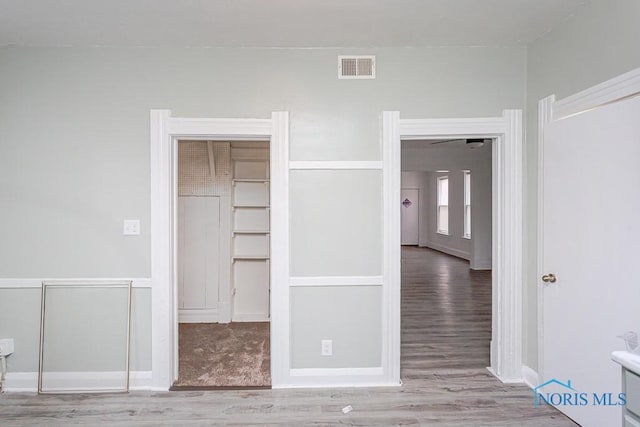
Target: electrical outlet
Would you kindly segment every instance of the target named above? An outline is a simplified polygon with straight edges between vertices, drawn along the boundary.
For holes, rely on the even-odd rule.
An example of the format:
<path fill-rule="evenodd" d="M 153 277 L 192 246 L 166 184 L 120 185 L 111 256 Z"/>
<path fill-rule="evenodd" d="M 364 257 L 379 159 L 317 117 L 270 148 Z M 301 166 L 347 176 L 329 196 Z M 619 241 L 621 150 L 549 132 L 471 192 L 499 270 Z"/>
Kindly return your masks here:
<path fill-rule="evenodd" d="M 14 352 L 14 341 L 11 337 L 6 339 L 0 339 L 0 356 L 8 356 Z"/>
<path fill-rule="evenodd" d="M 140 235 L 140 220 L 124 220 L 123 225 L 123 234 L 126 235 Z"/>
<path fill-rule="evenodd" d="M 321 355 L 324 356 L 332 356 L 332 340 L 321 340 Z"/>

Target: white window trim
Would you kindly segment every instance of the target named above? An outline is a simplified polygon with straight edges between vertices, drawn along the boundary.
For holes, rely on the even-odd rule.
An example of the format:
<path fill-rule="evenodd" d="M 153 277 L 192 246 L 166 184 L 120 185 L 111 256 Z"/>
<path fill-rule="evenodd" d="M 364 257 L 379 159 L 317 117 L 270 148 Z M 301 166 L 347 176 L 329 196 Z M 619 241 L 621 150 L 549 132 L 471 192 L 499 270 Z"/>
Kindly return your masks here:
<path fill-rule="evenodd" d="M 469 228 L 467 231 L 467 206 L 469 206 L 471 212 L 471 170 L 463 170 L 463 229 L 462 238 L 470 240 L 472 235 L 471 230 L 471 221 L 469 217 Z M 469 194 L 469 204 L 466 203 L 467 199 L 467 191 Z M 467 185 L 467 177 L 469 177 L 469 185 Z M 469 212 L 469 216 L 471 215 Z"/>
<path fill-rule="evenodd" d="M 447 181 L 447 189 L 449 189 L 449 177 L 450 176 L 446 175 L 436 177 L 436 233 L 445 236 L 450 236 L 449 221 L 449 204 L 448 202 L 449 198 L 449 194 L 447 194 L 447 230 L 441 229 L 440 218 L 440 210 L 441 206 L 446 206 L 440 204 L 441 192 L 440 186 L 442 181 Z"/>

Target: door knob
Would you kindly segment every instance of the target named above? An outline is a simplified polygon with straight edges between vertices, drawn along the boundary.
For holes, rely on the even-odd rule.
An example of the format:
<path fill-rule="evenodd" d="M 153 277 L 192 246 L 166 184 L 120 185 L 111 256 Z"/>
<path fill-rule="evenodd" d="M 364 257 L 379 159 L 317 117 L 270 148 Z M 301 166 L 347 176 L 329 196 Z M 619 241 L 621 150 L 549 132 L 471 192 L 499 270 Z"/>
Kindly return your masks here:
<path fill-rule="evenodd" d="M 557 277 L 553 274 L 550 273 L 542 276 L 542 281 L 546 283 L 554 283 L 557 281 Z"/>

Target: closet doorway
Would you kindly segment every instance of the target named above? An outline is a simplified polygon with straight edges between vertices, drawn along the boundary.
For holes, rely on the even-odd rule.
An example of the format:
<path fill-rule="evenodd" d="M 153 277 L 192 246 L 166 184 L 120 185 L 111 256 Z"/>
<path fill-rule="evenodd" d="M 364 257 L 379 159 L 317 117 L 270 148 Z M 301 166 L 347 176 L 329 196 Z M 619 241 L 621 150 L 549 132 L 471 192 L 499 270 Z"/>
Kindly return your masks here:
<path fill-rule="evenodd" d="M 178 146 L 177 189 L 177 262 L 179 341 L 179 373 L 172 389 L 258 388 L 271 386 L 270 367 L 270 229 L 270 207 L 269 142 L 184 141 L 180 140 Z"/>

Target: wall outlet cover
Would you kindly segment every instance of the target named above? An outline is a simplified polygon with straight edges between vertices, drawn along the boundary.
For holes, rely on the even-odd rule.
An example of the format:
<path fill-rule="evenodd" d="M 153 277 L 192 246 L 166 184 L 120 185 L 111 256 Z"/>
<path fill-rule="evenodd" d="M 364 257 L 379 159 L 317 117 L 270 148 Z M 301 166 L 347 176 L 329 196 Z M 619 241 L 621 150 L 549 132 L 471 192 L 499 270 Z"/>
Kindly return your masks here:
<path fill-rule="evenodd" d="M 321 355 L 324 356 L 332 356 L 332 340 L 321 340 Z"/>
<path fill-rule="evenodd" d="M 123 234 L 126 235 L 140 235 L 140 220 L 124 220 L 123 227 Z"/>

